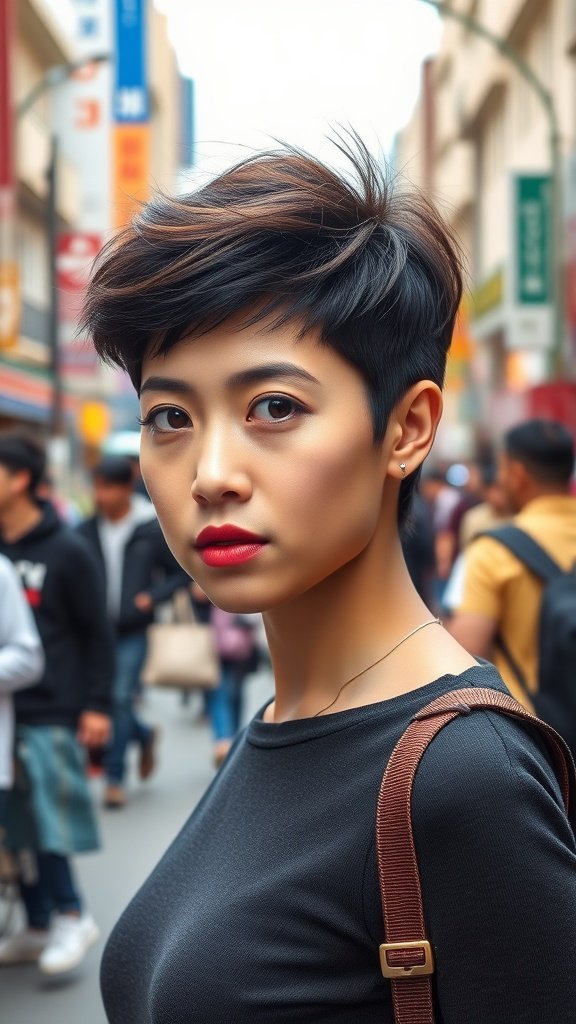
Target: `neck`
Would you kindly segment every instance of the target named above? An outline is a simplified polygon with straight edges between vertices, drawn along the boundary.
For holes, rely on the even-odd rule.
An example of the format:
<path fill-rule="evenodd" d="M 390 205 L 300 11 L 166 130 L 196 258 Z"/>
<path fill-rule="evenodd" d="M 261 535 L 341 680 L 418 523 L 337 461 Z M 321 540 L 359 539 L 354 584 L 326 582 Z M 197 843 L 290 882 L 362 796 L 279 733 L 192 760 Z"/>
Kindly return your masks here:
<path fill-rule="evenodd" d="M 538 486 L 530 487 L 522 497 L 522 501 L 519 507 L 522 509 L 532 501 L 539 498 L 562 497 L 566 497 L 570 494 L 568 485 L 564 486 L 554 485 L 547 487 L 539 484 Z"/>
<path fill-rule="evenodd" d="M 296 600 L 265 613 L 264 618 L 276 685 L 276 697 L 269 715 L 275 722 L 315 715 L 330 704 L 345 681 L 380 658 L 414 627 L 431 618 L 431 614 L 415 591 L 405 565 L 399 540 L 394 529 L 393 538 L 383 542 L 377 539 L 360 555 Z M 380 673 L 385 690 L 386 673 Z M 341 710 L 340 702 L 336 702 L 333 711 Z"/>
<path fill-rule="evenodd" d="M 42 519 L 42 509 L 29 496 L 22 496 L 0 512 L 0 530 L 4 540 L 8 543 L 14 543 L 33 529 Z"/>

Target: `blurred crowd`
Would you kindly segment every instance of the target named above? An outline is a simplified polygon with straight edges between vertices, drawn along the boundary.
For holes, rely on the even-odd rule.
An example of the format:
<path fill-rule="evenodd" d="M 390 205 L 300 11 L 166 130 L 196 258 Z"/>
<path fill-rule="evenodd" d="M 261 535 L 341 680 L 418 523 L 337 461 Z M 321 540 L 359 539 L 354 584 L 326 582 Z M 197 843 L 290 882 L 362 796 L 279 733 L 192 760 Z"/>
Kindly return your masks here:
<path fill-rule="evenodd" d="M 215 768 L 220 766 L 241 723 L 244 680 L 257 669 L 265 649 L 260 616 L 236 616 L 215 608 L 175 561 L 166 544 L 141 479 L 137 459 L 105 455 L 91 472 L 93 514 L 82 520 L 74 507 L 55 492 L 46 474 L 46 456 L 39 442 L 22 433 L 0 432 L 0 842 L 15 860 L 27 928 L 0 941 L 0 965 L 37 961 L 42 974 L 57 975 L 75 968 L 98 937 L 98 926 L 84 904 L 71 861 L 73 855 L 100 848 L 100 838 L 89 779 L 96 774 L 104 777 L 103 804 L 110 811 L 125 808 L 129 747 L 137 747 L 136 771 L 143 782 L 156 771 L 159 731 L 141 715 L 142 681 L 146 674 L 150 631 L 153 624 L 162 643 L 156 650 L 156 665 L 147 667 L 157 685 L 179 686 L 184 699 L 202 683 L 206 715 L 213 731 Z M 171 653 L 161 631 L 179 617 L 189 637 L 202 641 L 209 672 L 200 680 L 193 661 L 173 679 L 163 661 Z M 176 612 L 184 603 L 189 615 Z"/>
<path fill-rule="evenodd" d="M 45 453 L 37 441 L 16 431 L 0 433 L 0 845 L 13 856 L 26 922 L 24 930 L 0 938 L 0 964 L 37 963 L 42 974 L 59 975 L 78 965 L 98 936 L 98 926 L 85 904 L 71 863 L 75 854 L 98 849 L 100 840 L 90 776 L 102 776 L 104 808 L 125 813 L 129 764 L 144 783 L 157 768 L 159 730 L 142 715 L 143 682 L 180 688 L 184 704 L 193 689 L 202 689 L 205 715 L 212 728 L 214 767 L 221 765 L 241 725 L 245 682 L 267 656 L 261 616 L 229 614 L 216 608 L 176 563 L 166 544 L 139 473 L 138 459 L 108 454 L 91 471 L 93 513 L 86 518 L 54 491 L 46 472 Z M 561 618 L 546 620 L 549 638 L 567 617 L 573 635 L 575 622 L 576 502 L 574 495 L 574 446 L 570 434 L 557 422 L 535 420 L 517 425 L 502 438 L 497 459 L 425 467 L 403 543 L 406 560 L 418 592 L 473 655 L 495 661 L 512 694 L 557 726 L 576 750 L 576 690 L 562 666 L 552 666 L 558 707 L 554 708 L 542 680 L 562 642 L 543 654 L 540 622 L 546 587 L 556 577 L 569 581 Z M 192 644 L 179 648 L 172 625 Z M 180 649 L 180 665 L 166 664 Z M 135 762 L 126 756 L 133 745 L 138 750 Z"/>
<path fill-rule="evenodd" d="M 404 537 L 405 557 L 417 589 L 463 647 L 476 657 L 493 661 L 512 695 L 531 711 L 555 727 L 576 753 L 576 492 L 574 476 L 574 441 L 562 423 L 534 418 L 510 428 L 502 437 L 496 460 L 425 468 L 410 527 Z"/>

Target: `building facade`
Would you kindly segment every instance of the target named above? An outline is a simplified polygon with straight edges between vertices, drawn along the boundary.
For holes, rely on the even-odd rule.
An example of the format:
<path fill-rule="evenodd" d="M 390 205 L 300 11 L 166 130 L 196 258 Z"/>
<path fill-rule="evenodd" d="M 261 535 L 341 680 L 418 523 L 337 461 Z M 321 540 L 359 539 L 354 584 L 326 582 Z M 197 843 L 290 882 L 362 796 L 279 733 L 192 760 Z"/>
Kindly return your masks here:
<path fill-rule="evenodd" d="M 0 299 L 7 279 L 5 267 L 17 266 L 18 317 L 14 337 L 0 330 L 0 427 L 21 423 L 46 435 L 60 435 L 55 447 L 63 460 L 78 460 L 78 448 L 97 447 L 115 425 L 137 424 L 123 377 L 99 366 L 90 347 L 77 336 L 79 312 L 90 266 L 99 249 L 155 187 L 177 191 L 182 160 L 183 86 L 167 31 L 166 18 L 147 0 L 72 0 L 73 21 L 59 18 L 60 7 L 51 0 L 0 0 L 0 42 L 9 61 L 2 139 L 13 145 L 11 203 L 3 200 L 2 212 L 10 212 L 14 231 L 0 234 L 3 250 L 0 254 Z M 6 130 L 7 107 L 11 116 L 10 131 Z M 96 54 L 98 63 L 87 61 Z"/>
<path fill-rule="evenodd" d="M 439 53 L 425 65 L 419 101 L 410 121 L 397 140 L 397 164 L 410 180 L 427 191 L 440 206 L 462 247 L 466 269 L 467 292 L 454 342 L 447 392 L 449 420 L 460 425 L 455 435 L 463 449 L 471 448 L 480 431 L 499 430 L 527 413 L 562 417 L 576 432 L 576 393 L 573 389 L 576 317 L 572 280 L 576 282 L 576 195 L 575 191 L 576 119 L 576 0 L 455 0 L 451 8 L 461 18 L 446 16 Z M 508 53 L 478 33 L 475 26 L 485 29 Z"/>
<path fill-rule="evenodd" d="M 71 46 L 56 22 L 37 0 L 22 0 L 10 10 L 11 92 L 14 114 L 12 123 L 14 207 L 10 212 L 14 220 L 13 254 L 18 270 L 18 281 L 14 284 L 19 311 L 17 318 L 17 337 L 0 352 L 0 425 L 20 422 L 39 426 L 48 423 L 52 398 L 49 343 L 49 316 L 50 270 L 47 246 L 47 217 L 51 152 L 50 106 L 45 94 L 27 109 L 23 106 L 37 84 L 51 68 L 72 60 Z M 61 188 L 58 193 L 55 213 L 59 227 L 64 230 L 72 226 L 79 212 L 79 185 L 77 172 L 72 162 L 64 158 L 60 162 Z"/>

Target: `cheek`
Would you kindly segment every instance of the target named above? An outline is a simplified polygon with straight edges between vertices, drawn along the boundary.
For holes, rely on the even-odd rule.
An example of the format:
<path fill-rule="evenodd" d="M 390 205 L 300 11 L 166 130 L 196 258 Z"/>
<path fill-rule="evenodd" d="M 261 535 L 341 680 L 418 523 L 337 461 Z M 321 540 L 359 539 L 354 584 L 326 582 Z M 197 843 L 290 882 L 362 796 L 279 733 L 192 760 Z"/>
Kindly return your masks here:
<path fill-rule="evenodd" d="M 326 556 L 332 549 L 336 559 L 342 555 L 352 557 L 360 551 L 369 540 L 380 516 L 382 492 L 377 455 L 371 445 L 368 451 L 365 444 L 347 446 L 322 447 L 298 466 L 287 466 L 281 489 L 287 499 L 284 514 L 289 529 L 291 523 L 299 525 L 302 537 L 310 547 L 311 558 L 316 550 Z"/>
<path fill-rule="evenodd" d="M 156 510 L 161 527 L 172 550 L 178 545 L 179 523 L 189 510 L 189 506 L 185 499 L 190 490 L 185 473 L 169 460 L 149 451 L 144 443 L 141 450 L 140 465 L 142 476 L 152 502 Z"/>

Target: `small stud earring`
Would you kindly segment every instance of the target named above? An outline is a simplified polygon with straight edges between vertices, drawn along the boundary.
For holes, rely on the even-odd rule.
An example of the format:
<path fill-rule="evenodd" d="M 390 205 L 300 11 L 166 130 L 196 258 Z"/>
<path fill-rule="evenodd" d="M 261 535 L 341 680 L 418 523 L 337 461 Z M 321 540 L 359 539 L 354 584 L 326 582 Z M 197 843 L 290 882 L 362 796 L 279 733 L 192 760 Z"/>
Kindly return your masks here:
<path fill-rule="evenodd" d="M 403 475 L 407 474 L 406 473 L 406 467 L 407 469 L 406 463 L 403 462 L 399 464 L 399 468 L 401 469 Z"/>

